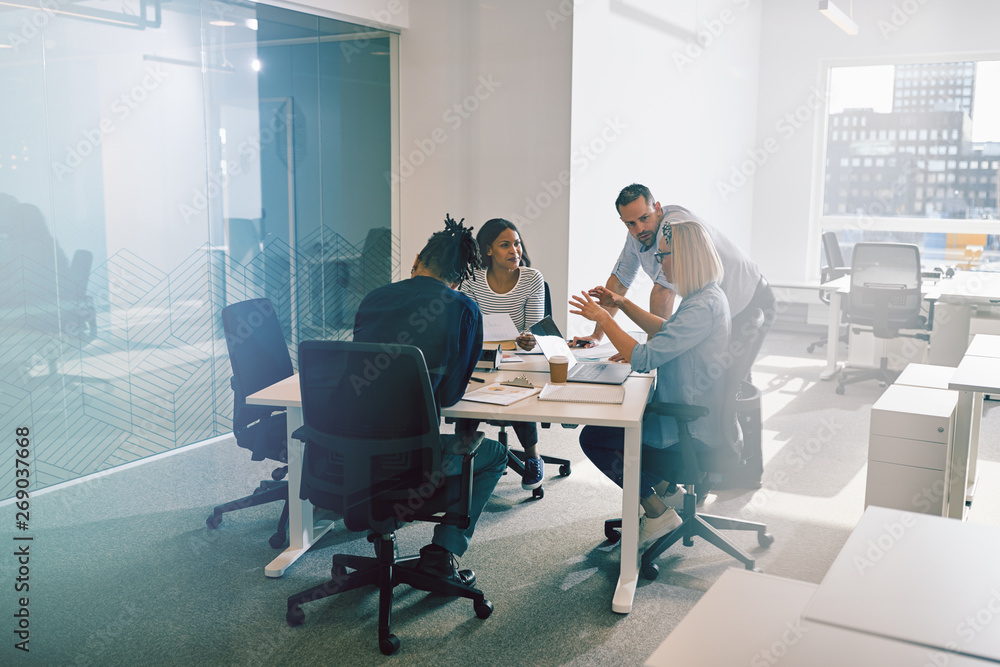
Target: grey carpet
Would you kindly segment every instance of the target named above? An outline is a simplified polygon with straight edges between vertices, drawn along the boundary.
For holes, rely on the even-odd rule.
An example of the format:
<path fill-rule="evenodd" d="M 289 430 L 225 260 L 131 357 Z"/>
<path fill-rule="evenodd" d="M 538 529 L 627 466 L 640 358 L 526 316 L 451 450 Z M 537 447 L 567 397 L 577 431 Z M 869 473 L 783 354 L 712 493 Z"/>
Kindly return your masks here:
<path fill-rule="evenodd" d="M 496 611 L 485 621 L 476 618 L 471 603 L 398 587 L 393 612 L 393 629 L 403 643 L 397 656 L 385 658 L 376 647 L 377 593 L 370 587 L 305 605 L 306 623 L 294 629 L 285 625 L 285 597 L 328 578 L 331 553 L 372 553 L 365 538 L 338 525 L 281 579 L 265 579 L 262 567 L 276 554 L 267 544 L 279 511 L 275 504 L 228 514 L 219 530 L 209 531 L 204 522 L 214 505 L 243 495 L 274 466 L 249 461 L 249 454 L 227 440 L 33 497 L 30 589 L 31 653 L 15 652 L 9 629 L 0 656 L 0 664 L 51 665 L 593 665 L 641 664 L 726 568 L 737 563 L 703 542 L 687 549 L 677 544 L 659 559 L 660 575 L 655 581 L 640 580 L 632 613 L 622 617 L 609 609 L 618 569 L 618 548 L 604 543 L 602 523 L 620 512 L 620 492 L 583 459 L 577 443 L 578 431 L 556 426 L 540 433 L 543 451 L 573 460 L 573 474 L 562 479 L 547 471 L 544 500 L 530 501 L 513 474 L 502 478 L 461 566 L 474 568 Z M 764 572 L 818 583 L 863 511 L 868 414 L 881 389 L 873 382 L 851 385 L 844 396 L 835 395 L 833 383 L 819 381 L 823 352 L 804 353 L 810 335 L 772 331 L 753 378 L 765 394 L 765 487 L 755 492 L 719 492 L 710 512 L 766 522 L 776 541 L 769 549 L 759 549 L 752 534 L 736 536 L 736 541 L 757 555 Z M 970 521 L 1000 524 L 997 439 L 1000 421 L 991 405 L 984 416 L 981 483 Z M 11 585 L 16 564 L 9 554 L 0 560 L 5 591 L 0 608 L 9 628 L 16 598 Z M 431 526 L 414 524 L 399 531 L 400 553 L 413 553 L 429 540 Z M 13 525 L 13 505 L 0 506 L 2 525 Z"/>

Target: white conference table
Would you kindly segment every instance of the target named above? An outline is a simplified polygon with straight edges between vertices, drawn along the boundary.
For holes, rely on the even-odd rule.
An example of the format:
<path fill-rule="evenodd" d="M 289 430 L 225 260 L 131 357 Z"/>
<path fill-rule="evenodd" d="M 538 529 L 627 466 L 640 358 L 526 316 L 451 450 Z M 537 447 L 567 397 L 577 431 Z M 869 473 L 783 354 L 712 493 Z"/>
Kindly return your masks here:
<path fill-rule="evenodd" d="M 865 665 L 884 667 L 928 667 L 932 665 L 947 665 L 951 667 L 980 667 L 991 663 L 970 657 L 928 650 L 927 647 L 803 619 L 801 613 L 819 587 L 813 584 L 732 567 L 722 574 L 645 663 L 646 667 L 668 667 L 694 665 L 701 667 L 731 667 L 739 665 L 793 667 L 839 667 Z"/>
<path fill-rule="evenodd" d="M 463 401 L 441 412 L 446 417 L 611 426 L 625 428 L 625 446 L 622 506 L 623 525 L 622 530 L 620 575 L 611 608 L 618 613 L 630 613 L 638 578 L 639 562 L 638 544 L 639 484 L 642 416 L 654 382 L 654 376 L 635 374 L 624 383 L 626 392 L 623 404 L 619 405 L 539 401 L 535 396 L 506 407 Z M 289 517 L 290 545 L 264 569 L 267 577 L 278 577 L 330 529 L 334 519 L 314 516 L 312 503 L 299 498 L 304 444 L 290 436 L 303 424 L 300 389 L 296 374 L 247 397 L 248 404 L 287 408 L 289 484 Z M 537 386 L 542 386 L 549 379 L 546 371 L 502 371 L 475 374 L 490 382 L 507 380 L 528 372 Z"/>
<path fill-rule="evenodd" d="M 957 658 L 959 654 L 1000 662 L 1000 634 L 996 627 L 996 617 L 1000 612 L 1000 569 L 995 561 L 1000 550 L 1000 529 L 992 526 L 972 524 L 947 518 L 869 506 L 803 611 L 803 619 L 910 643 Z M 923 664 L 957 664 L 949 661 L 929 662 Z M 902 664 L 870 662 L 865 664 Z"/>
<path fill-rule="evenodd" d="M 289 492 L 289 546 L 265 567 L 265 575 L 269 577 L 281 577 L 289 566 L 301 556 L 333 526 L 334 518 L 314 516 L 314 509 L 310 501 L 300 499 L 301 477 L 304 443 L 292 438 L 292 433 L 303 425 L 302 406 L 299 379 L 297 373 L 247 397 L 247 404 L 268 406 L 287 409 L 287 453 Z"/>
<path fill-rule="evenodd" d="M 499 406 L 462 400 L 453 406 L 442 409 L 442 416 L 483 420 L 493 419 L 511 421 L 559 423 L 619 427 L 625 430 L 622 506 L 622 533 L 619 577 L 612 603 L 612 611 L 624 614 L 631 611 L 639 573 L 638 531 L 639 513 L 639 483 L 641 460 L 641 434 L 642 418 L 653 384 L 654 376 L 633 374 L 624 382 L 625 396 L 622 405 L 541 401 L 535 396 L 507 406 Z M 487 374 L 475 373 L 489 382 L 504 381 L 526 373 L 535 386 L 543 386 L 548 379 L 548 372 L 520 370 L 521 364 L 504 364 L 504 369 Z"/>

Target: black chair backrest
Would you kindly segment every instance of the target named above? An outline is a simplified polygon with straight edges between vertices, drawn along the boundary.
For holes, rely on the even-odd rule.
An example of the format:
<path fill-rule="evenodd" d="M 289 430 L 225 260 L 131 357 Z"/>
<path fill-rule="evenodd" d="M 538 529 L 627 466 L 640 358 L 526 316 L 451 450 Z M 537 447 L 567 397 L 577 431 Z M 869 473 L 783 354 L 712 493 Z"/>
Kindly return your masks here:
<path fill-rule="evenodd" d="M 850 323 L 874 326 L 876 337 L 885 338 L 894 336 L 899 329 L 920 326 L 919 321 L 922 302 L 921 289 L 921 268 L 919 250 L 916 245 L 891 243 L 859 243 L 854 246 L 852 257 L 851 284 L 847 308 L 847 315 Z"/>
<path fill-rule="evenodd" d="M 550 290 L 549 285 L 546 280 L 544 283 L 544 315 L 551 317 L 552 315 L 552 307 Z"/>
<path fill-rule="evenodd" d="M 832 231 L 823 232 L 822 239 L 824 253 L 828 269 L 839 274 L 831 276 L 828 280 L 831 280 L 847 273 L 838 239 L 836 233 Z"/>
<path fill-rule="evenodd" d="M 299 371 L 306 438 L 301 497 L 342 516 L 350 531 L 374 530 L 381 534 L 390 532 L 406 519 L 410 503 L 429 498 L 444 481 L 441 475 L 441 445 L 438 416 L 426 364 L 419 347 L 339 341 L 304 341 L 299 348 Z"/>
<path fill-rule="evenodd" d="M 268 406 L 246 405 L 246 397 L 293 374 L 291 359 L 273 304 L 268 299 L 262 298 L 235 303 L 223 309 L 221 315 L 233 375 L 230 383 L 234 391 L 233 430 L 239 445 L 253 452 L 253 460 L 284 460 L 286 437 L 285 413 Z"/>

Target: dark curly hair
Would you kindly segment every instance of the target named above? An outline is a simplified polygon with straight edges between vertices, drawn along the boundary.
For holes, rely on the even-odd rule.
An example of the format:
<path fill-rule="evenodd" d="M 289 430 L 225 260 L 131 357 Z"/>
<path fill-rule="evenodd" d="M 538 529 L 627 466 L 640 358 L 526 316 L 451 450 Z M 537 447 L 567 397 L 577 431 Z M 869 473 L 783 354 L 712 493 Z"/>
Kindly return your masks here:
<path fill-rule="evenodd" d="M 446 214 L 445 229 L 433 234 L 418 255 L 418 260 L 436 273 L 448 284 L 460 284 L 466 280 L 474 279 L 474 272 L 482 266 L 478 246 L 472 234 L 472 227 L 463 227 L 464 217 L 459 223 Z"/>

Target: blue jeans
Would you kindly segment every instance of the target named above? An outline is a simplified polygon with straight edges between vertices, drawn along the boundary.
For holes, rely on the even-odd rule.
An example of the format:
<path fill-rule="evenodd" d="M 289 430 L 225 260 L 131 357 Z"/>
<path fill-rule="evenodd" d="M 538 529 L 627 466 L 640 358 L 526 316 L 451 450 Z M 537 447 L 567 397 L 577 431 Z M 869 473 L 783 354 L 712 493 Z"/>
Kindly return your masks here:
<path fill-rule="evenodd" d="M 624 429 L 616 427 L 592 426 L 585 426 L 580 433 L 580 443 L 583 451 L 599 470 L 620 487 L 623 487 L 624 446 Z M 654 494 L 654 486 L 664 480 L 661 476 L 647 470 L 645 463 L 640 475 L 639 496 L 643 500 Z M 643 455 L 653 448 L 643 445 Z"/>
<path fill-rule="evenodd" d="M 479 518 L 497 483 L 505 471 L 507 459 L 507 449 L 496 440 L 484 439 L 480 445 L 473 459 L 472 484 L 470 515 L 470 525 L 464 529 L 449 525 L 437 524 L 434 529 L 432 543 L 446 549 L 457 556 L 462 556 L 467 550 Z M 460 473 L 462 456 L 443 455 L 442 467 L 448 475 Z"/>

